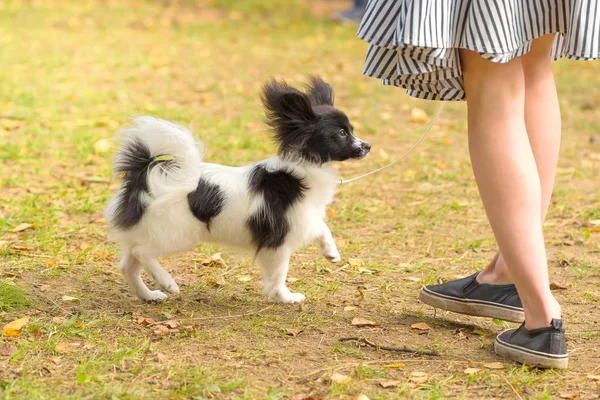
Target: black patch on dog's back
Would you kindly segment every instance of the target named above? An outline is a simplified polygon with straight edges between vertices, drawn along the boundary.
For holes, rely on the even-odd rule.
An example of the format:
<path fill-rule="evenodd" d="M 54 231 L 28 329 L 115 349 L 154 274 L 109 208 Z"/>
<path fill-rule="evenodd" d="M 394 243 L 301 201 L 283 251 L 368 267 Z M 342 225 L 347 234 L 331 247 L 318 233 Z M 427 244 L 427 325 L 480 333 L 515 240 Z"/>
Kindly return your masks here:
<path fill-rule="evenodd" d="M 139 222 L 143 215 L 146 206 L 142 203 L 141 196 L 148 192 L 147 173 L 153 162 L 149 148 L 141 140 L 134 140 L 126 143 L 120 151 L 119 161 L 115 166 L 115 172 L 123 174 L 121 187 L 122 191 L 118 199 L 113 223 L 120 228 L 125 229 L 130 228 Z"/>
<path fill-rule="evenodd" d="M 187 198 L 190 210 L 195 217 L 202 222 L 206 223 L 207 230 L 210 230 L 210 225 L 211 219 L 218 215 L 223 209 L 225 202 L 225 196 L 218 186 L 200 178 L 196 190 L 188 194 Z"/>
<path fill-rule="evenodd" d="M 257 254 L 263 247 L 276 248 L 282 245 L 289 230 L 289 223 L 286 216 L 287 210 L 295 203 L 304 197 L 304 193 L 308 188 L 301 179 L 289 172 L 280 170 L 268 171 L 263 165 L 258 165 L 250 172 L 249 183 L 249 188 L 252 194 L 263 194 L 264 202 L 258 210 L 248 219 L 247 224 L 251 232 L 253 241 L 257 247 Z"/>

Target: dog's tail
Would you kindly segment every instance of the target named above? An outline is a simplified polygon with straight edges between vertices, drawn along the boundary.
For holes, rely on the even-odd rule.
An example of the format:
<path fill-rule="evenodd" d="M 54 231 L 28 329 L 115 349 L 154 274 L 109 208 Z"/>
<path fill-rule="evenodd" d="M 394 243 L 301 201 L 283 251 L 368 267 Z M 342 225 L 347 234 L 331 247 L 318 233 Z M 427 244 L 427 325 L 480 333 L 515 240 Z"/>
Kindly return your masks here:
<path fill-rule="evenodd" d="M 130 228 L 137 224 L 141 219 L 147 206 L 154 197 L 166 187 L 173 187 L 188 181 L 198 167 L 203 157 L 203 152 L 191 133 L 186 129 L 171 122 L 151 117 L 143 116 L 134 119 L 134 125 L 122 131 L 121 147 L 115 158 L 115 172 L 122 176 L 121 188 L 107 208 L 105 215 L 112 226 L 122 229 Z"/>

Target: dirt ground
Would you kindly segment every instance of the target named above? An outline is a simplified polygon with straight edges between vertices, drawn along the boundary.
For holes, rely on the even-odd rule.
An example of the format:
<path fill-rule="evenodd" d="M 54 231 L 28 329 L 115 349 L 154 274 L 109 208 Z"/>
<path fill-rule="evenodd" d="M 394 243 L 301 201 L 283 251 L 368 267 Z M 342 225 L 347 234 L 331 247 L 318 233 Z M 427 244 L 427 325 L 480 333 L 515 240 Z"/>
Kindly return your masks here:
<path fill-rule="evenodd" d="M 493 354 L 494 335 L 513 324 L 437 311 L 418 301 L 421 286 L 465 276 L 485 266 L 497 250 L 472 176 L 467 148 L 465 103 L 448 103 L 427 140 L 407 160 L 376 176 L 341 186 L 327 216 L 342 257 L 340 264 L 330 264 L 311 245 L 293 256 L 288 283 L 308 297 L 301 305 L 272 304 L 261 294 L 260 272 L 248 254 L 201 243 L 196 251 L 162 260 L 183 290 L 160 304 L 144 304 L 135 299 L 117 268 L 118 250 L 108 241 L 102 211 L 119 181 L 112 176 L 113 134 L 133 116 L 147 114 L 174 120 L 191 127 L 208 146 L 207 161 L 239 166 L 275 154 L 264 124 L 258 96 L 261 84 L 273 75 L 301 85 L 310 74 L 319 74 L 335 88 L 337 106 L 347 112 L 359 136 L 372 144 L 373 152 L 364 162 L 339 164 L 340 176 L 347 178 L 372 170 L 402 154 L 422 135 L 439 104 L 409 98 L 401 91 L 360 75 L 367 45 L 355 38 L 356 27 L 331 23 L 328 15 L 347 6 L 347 2 L 191 1 L 6 1 L 0 7 L 0 328 L 21 317 L 29 319 L 23 327 L 0 339 L 0 395 L 7 399 L 192 399 L 459 398 L 600 399 L 600 268 L 600 63 L 562 60 L 554 64 L 563 118 L 563 141 L 555 191 L 545 230 L 551 277 L 564 312 L 570 361 L 567 371 L 540 371 L 509 362 Z M 422 122 L 410 117 L 415 108 L 428 114 Z M 402 346 L 436 355 L 399 352 Z"/>

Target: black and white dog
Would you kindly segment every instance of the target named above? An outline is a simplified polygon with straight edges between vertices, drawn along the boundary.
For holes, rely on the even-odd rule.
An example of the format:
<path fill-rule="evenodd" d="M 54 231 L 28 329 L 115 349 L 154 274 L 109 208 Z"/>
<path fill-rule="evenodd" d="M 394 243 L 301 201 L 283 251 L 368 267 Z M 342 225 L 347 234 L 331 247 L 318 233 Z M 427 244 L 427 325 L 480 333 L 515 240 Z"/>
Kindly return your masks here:
<path fill-rule="evenodd" d="M 332 201 L 337 183 L 336 174 L 330 162 L 364 158 L 369 153 L 370 145 L 356 137 L 347 116 L 335 107 L 332 88 L 320 78 L 312 78 L 306 92 L 274 80 L 264 85 L 262 95 L 268 123 L 279 146 L 279 156 L 243 167 L 231 167 L 202 162 L 203 153 L 191 133 L 178 125 L 151 117 L 135 118 L 135 125 L 122 131 L 123 141 L 115 161 L 115 170 L 122 175 L 122 185 L 104 212 L 110 226 L 109 238 L 121 245 L 122 255 L 119 268 L 140 299 L 147 301 L 160 301 L 168 296 L 161 290 L 149 290 L 141 278 L 142 269 L 152 276 L 160 288 L 169 293 L 179 293 L 179 287 L 168 272 L 158 263 L 158 257 L 187 251 L 202 241 L 231 245 L 252 250 L 261 265 L 264 284 L 264 293 L 276 302 L 295 303 L 305 300 L 304 294 L 291 292 L 285 285 L 291 254 L 310 241 L 317 240 L 322 254 L 333 262 L 340 261 L 340 257 L 330 231 L 324 221 L 326 206 Z"/>

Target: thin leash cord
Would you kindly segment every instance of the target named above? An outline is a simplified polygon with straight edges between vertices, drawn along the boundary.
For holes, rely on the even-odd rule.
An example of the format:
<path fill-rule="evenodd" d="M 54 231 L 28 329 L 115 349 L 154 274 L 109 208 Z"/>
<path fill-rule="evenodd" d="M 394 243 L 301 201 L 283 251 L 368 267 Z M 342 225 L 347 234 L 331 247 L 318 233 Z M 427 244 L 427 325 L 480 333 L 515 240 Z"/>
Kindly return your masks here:
<path fill-rule="evenodd" d="M 338 181 L 338 186 L 345 183 L 349 183 L 368 176 L 388 168 L 397 163 L 403 159 L 416 149 L 420 144 L 427 136 L 436 122 L 445 104 L 442 102 L 438 110 L 424 134 L 408 151 L 398 158 L 388 164 L 369 172 L 359 176 L 349 179 L 344 180 L 342 179 Z"/>

